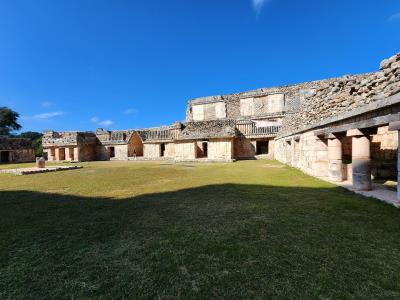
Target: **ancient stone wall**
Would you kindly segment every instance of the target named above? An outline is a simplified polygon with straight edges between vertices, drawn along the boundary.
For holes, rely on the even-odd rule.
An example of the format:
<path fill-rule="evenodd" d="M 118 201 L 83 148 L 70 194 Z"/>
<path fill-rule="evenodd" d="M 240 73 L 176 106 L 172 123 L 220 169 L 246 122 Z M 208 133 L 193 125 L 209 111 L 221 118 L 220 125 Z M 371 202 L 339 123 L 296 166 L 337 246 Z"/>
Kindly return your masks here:
<path fill-rule="evenodd" d="M 100 144 L 96 145 L 96 160 L 101 161 L 106 161 L 110 159 L 109 152 L 106 146 L 102 145 L 103 144 Z"/>
<path fill-rule="evenodd" d="M 129 141 L 128 148 L 128 156 L 131 157 L 139 157 L 143 156 L 143 149 L 144 147 L 141 139 L 138 133 L 133 133 Z"/>
<path fill-rule="evenodd" d="M 96 160 L 96 149 L 97 149 L 96 145 L 83 145 L 79 147 L 78 148 L 78 155 L 77 160 L 82 161 L 92 161 Z"/>
<path fill-rule="evenodd" d="M 220 111 L 224 111 L 222 103 L 225 103 L 226 119 L 239 120 L 245 118 L 256 118 L 264 116 L 269 117 L 278 114 L 282 114 L 287 110 L 296 109 L 301 103 L 303 98 L 322 86 L 338 80 L 335 78 L 330 79 L 285 86 L 269 88 L 265 88 L 239 93 L 231 94 L 220 96 L 215 96 L 199 98 L 189 101 L 186 113 L 186 122 L 216 119 L 223 118 L 223 112 L 218 116 L 213 112 L 219 109 L 206 109 L 206 105 L 210 104 L 210 107 L 220 106 Z"/>
<path fill-rule="evenodd" d="M 95 134 L 91 132 L 62 132 L 48 131 L 44 133 L 42 139 L 42 143 L 45 148 L 54 146 L 63 147 L 68 146 L 72 146 L 84 144 L 97 144 L 98 140 Z"/>
<path fill-rule="evenodd" d="M 255 157 L 256 153 L 256 144 L 254 140 L 253 141 L 249 139 L 242 137 L 234 140 L 234 154 L 235 158 L 240 159 L 250 159 Z"/>
<path fill-rule="evenodd" d="M 377 133 L 371 136 L 371 156 L 373 159 L 386 160 L 397 160 L 398 136 L 398 131 L 389 131 L 387 126 L 383 126 L 378 128 Z"/>
<path fill-rule="evenodd" d="M 215 139 L 208 141 L 208 158 L 211 160 L 223 160 L 228 161 L 233 159 L 233 140 L 221 139 Z"/>
<path fill-rule="evenodd" d="M 196 159 L 196 142 L 192 141 L 187 141 L 189 142 L 179 142 L 175 143 L 175 157 L 174 155 L 175 160 L 180 161 L 188 160 L 192 160 Z"/>
<path fill-rule="evenodd" d="M 179 140 L 199 140 L 213 138 L 226 138 L 235 137 L 236 133 L 236 128 L 234 120 L 227 119 L 225 120 L 218 120 L 197 122 L 193 122 L 187 123 L 185 128 L 178 137 Z"/>
<path fill-rule="evenodd" d="M 21 149 L 17 150 L 8 150 L 6 151 L 0 150 L 0 154 L 1 158 L 0 163 L 20 163 L 31 162 L 35 161 L 35 151 L 32 149 Z"/>
<path fill-rule="evenodd" d="M 1 156 L 0 162 L 4 163 L 8 163 L 15 162 L 13 163 L 24 162 L 30 162 L 35 161 L 35 152 L 33 148 L 32 143 L 29 139 L 17 138 L 12 138 L 0 136 L 0 152 Z"/>
<path fill-rule="evenodd" d="M 165 148 L 164 157 L 167 158 L 174 158 L 175 156 L 175 144 L 173 143 L 167 143 L 165 144 Z"/>
<path fill-rule="evenodd" d="M 161 151 L 160 144 L 151 144 L 145 143 L 144 146 L 144 157 L 150 159 L 159 158 L 160 156 Z"/>
<path fill-rule="evenodd" d="M 320 122 L 347 112 L 350 112 L 356 109 L 372 103 L 377 102 L 394 95 L 400 92 L 400 53 L 381 63 L 381 69 L 379 72 L 350 76 L 345 76 L 325 83 L 312 94 L 305 98 L 298 111 L 291 114 L 287 115 L 283 122 L 283 126 L 279 136 L 289 135 Z"/>
<path fill-rule="evenodd" d="M 306 173 L 313 176 L 326 179 L 328 175 L 327 139 L 322 139 L 315 135 L 315 131 L 309 131 L 292 137 L 277 139 L 275 142 L 275 156 L 277 160 L 300 169 Z M 396 177 L 396 160 L 398 143 L 397 140 L 397 132 L 392 132 L 388 131 L 388 126 L 382 126 L 377 129 L 377 134 L 372 134 L 370 138 L 371 144 L 372 174 L 376 177 Z M 344 167 L 343 173 L 350 179 L 351 175 L 352 141 L 351 137 L 342 136 L 340 138 L 342 145 L 342 155 Z M 296 144 L 299 149 L 297 153 Z"/>
<path fill-rule="evenodd" d="M 114 145 L 114 150 L 115 156 L 112 158 L 110 159 L 115 160 L 128 160 L 128 145 Z"/>
<path fill-rule="evenodd" d="M 328 170 L 327 141 L 319 138 L 315 136 L 313 131 L 305 133 L 298 137 L 294 138 L 280 139 L 275 141 L 275 158 L 280 161 L 287 164 L 300 169 L 306 173 L 319 178 L 327 178 L 328 174 Z"/>

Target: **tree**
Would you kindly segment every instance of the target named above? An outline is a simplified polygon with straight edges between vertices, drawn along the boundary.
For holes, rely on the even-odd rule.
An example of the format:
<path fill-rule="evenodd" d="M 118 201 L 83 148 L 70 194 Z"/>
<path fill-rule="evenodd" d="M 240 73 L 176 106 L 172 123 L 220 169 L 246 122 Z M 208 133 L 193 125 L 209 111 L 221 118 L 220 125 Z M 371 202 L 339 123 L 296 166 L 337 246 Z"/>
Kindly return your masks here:
<path fill-rule="evenodd" d="M 37 132 L 27 131 L 29 132 L 24 132 L 16 136 L 16 137 L 30 139 L 35 150 L 35 154 L 39 157 L 43 155 L 42 138 L 42 134 Z"/>
<path fill-rule="evenodd" d="M 21 129 L 21 126 L 17 121 L 20 115 L 16 112 L 7 107 L 0 107 L 0 135 L 10 135 L 10 131 L 17 130 Z"/>

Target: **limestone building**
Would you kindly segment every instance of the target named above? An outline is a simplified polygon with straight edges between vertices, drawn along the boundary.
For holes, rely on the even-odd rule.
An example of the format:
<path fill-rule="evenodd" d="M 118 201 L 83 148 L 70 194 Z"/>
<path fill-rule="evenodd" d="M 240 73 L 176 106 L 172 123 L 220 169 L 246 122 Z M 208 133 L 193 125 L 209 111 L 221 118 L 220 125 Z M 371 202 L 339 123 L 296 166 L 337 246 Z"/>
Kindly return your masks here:
<path fill-rule="evenodd" d="M 32 143 L 29 139 L 17 138 L 11 138 L 3 136 L 0 136 L 0 163 L 16 163 L 31 162 L 35 160 L 35 152 Z"/>
<path fill-rule="evenodd" d="M 75 160 L 79 161 L 102 160 L 154 160 L 197 161 L 223 161 L 228 162 L 240 159 L 273 158 L 297 168 L 313 176 L 336 181 L 352 179 L 356 189 L 371 189 L 371 175 L 390 177 L 395 176 L 397 172 L 396 166 L 398 145 L 398 133 L 400 118 L 400 53 L 381 62 L 380 70 L 367 74 L 353 75 L 286 86 L 260 89 L 241 93 L 192 99 L 188 103 L 185 122 L 153 128 L 118 131 L 106 131 L 99 129 L 95 132 L 46 132 L 43 137 L 43 144 L 49 160 Z"/>

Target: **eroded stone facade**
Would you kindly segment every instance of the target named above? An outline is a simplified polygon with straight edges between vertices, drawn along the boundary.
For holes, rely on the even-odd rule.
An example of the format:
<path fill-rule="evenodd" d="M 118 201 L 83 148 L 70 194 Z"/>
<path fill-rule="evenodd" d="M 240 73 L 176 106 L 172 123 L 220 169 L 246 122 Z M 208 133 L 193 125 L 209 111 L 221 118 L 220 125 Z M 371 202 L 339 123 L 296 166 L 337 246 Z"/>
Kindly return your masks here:
<path fill-rule="evenodd" d="M 393 131 L 389 130 L 390 125 L 400 121 L 400 53 L 383 61 L 378 72 L 352 76 L 346 76 L 327 82 L 303 98 L 294 110 L 289 110 L 283 121 L 283 125 L 275 141 L 275 157 L 280 161 L 300 169 L 306 173 L 317 177 L 334 181 L 352 180 L 354 190 L 368 190 L 372 188 L 371 178 L 396 178 L 397 173 L 398 141 L 399 136 L 397 129 Z"/>
<path fill-rule="evenodd" d="M 31 142 L 29 139 L 16 138 L 12 138 L 0 136 L 0 163 L 16 163 L 31 162 L 35 161 L 35 152 Z"/>
<path fill-rule="evenodd" d="M 370 187 L 369 175 L 392 177 L 397 171 L 395 165 L 398 153 L 398 132 L 389 130 L 389 124 L 400 120 L 400 53 L 381 62 L 380 70 L 372 73 L 346 76 L 280 87 L 258 89 L 247 92 L 193 99 L 188 102 L 185 123 L 177 122 L 168 126 L 134 130 L 110 131 L 99 129 L 94 133 L 58 133 L 54 132 L 44 133 L 43 142 L 48 159 L 57 160 L 154 160 L 163 159 L 181 161 L 232 161 L 239 159 L 274 158 L 316 177 L 337 181 L 352 179 L 355 185 L 360 188 Z"/>

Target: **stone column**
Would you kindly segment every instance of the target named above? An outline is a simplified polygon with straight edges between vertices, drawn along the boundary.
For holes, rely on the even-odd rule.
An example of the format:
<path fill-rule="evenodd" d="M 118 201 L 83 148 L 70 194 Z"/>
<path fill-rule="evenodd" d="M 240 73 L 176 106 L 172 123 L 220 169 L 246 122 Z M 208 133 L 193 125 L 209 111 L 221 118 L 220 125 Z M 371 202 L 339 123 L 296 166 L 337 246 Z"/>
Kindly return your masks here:
<path fill-rule="evenodd" d="M 67 161 L 71 161 L 71 151 L 73 151 L 73 148 L 71 148 L 67 147 L 66 149 L 65 147 L 65 157 L 66 155 L 65 160 Z"/>
<path fill-rule="evenodd" d="M 52 148 L 49 148 L 50 153 L 49 156 L 49 160 L 54 161 L 56 160 L 56 151 L 55 147 L 50 147 Z"/>
<path fill-rule="evenodd" d="M 291 166 L 296 167 L 297 165 L 295 149 L 295 140 L 293 137 L 291 140 Z"/>
<path fill-rule="evenodd" d="M 60 160 L 60 148 L 55 148 L 55 160 L 58 161 Z"/>
<path fill-rule="evenodd" d="M 370 140 L 369 135 L 365 135 L 364 133 L 357 129 L 352 129 L 347 132 L 347 136 L 352 136 L 352 161 L 353 183 L 353 188 L 356 190 L 371 190 L 372 186 L 371 177 L 371 170 L 370 147 Z"/>
<path fill-rule="evenodd" d="M 79 158 L 79 150 L 76 146 L 76 148 L 73 148 L 74 154 L 74 160 L 76 161 L 80 161 Z"/>
<path fill-rule="evenodd" d="M 339 182 L 343 181 L 342 166 L 342 144 L 341 140 L 334 135 L 332 135 L 332 134 L 328 136 L 328 173 L 330 181 Z"/>
<path fill-rule="evenodd" d="M 397 199 L 400 203 L 400 129 L 398 132 L 398 140 L 397 157 Z"/>
<path fill-rule="evenodd" d="M 398 121 L 389 124 L 389 131 L 398 131 L 398 139 L 397 158 L 397 199 L 400 203 L 400 121 Z"/>

